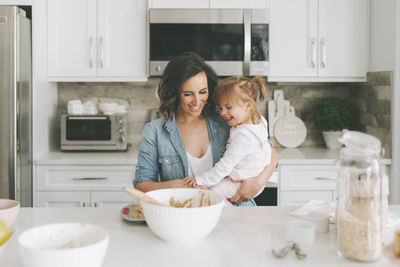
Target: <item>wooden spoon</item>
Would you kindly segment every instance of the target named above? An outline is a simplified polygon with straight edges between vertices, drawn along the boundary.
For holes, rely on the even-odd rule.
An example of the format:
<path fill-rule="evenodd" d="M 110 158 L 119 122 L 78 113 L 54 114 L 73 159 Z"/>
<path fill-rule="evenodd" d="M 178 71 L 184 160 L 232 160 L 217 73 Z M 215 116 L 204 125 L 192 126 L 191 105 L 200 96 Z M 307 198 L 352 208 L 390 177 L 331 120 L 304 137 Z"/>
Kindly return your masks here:
<path fill-rule="evenodd" d="M 169 206 L 165 204 L 158 201 L 142 192 L 142 191 L 136 189 L 132 187 L 123 187 L 123 190 L 132 196 L 139 199 L 151 204 L 168 207 Z"/>

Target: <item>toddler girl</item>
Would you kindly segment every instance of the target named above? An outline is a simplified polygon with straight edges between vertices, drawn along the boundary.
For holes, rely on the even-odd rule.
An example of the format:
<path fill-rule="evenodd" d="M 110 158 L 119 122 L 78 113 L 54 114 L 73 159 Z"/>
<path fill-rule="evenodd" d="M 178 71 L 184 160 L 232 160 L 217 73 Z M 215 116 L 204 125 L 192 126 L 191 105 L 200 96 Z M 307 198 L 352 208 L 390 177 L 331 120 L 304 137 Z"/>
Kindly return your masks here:
<path fill-rule="evenodd" d="M 222 118 L 231 126 L 230 133 L 225 152 L 222 158 L 217 162 L 213 168 L 208 171 L 194 177 L 188 177 L 184 178 L 185 184 L 195 187 L 199 185 L 207 187 L 228 199 L 235 195 L 240 186 L 240 183 L 235 183 L 230 180 L 241 180 L 251 178 L 256 176 L 271 162 L 271 147 L 267 140 L 268 136 L 267 123 L 265 119 L 260 113 L 256 105 L 257 95 L 256 85 L 260 90 L 260 101 L 265 98 L 267 91 L 265 80 L 260 76 L 256 76 L 251 79 L 241 76 L 226 78 L 215 90 L 213 97 Z M 261 190 L 256 196 L 261 193 Z"/>

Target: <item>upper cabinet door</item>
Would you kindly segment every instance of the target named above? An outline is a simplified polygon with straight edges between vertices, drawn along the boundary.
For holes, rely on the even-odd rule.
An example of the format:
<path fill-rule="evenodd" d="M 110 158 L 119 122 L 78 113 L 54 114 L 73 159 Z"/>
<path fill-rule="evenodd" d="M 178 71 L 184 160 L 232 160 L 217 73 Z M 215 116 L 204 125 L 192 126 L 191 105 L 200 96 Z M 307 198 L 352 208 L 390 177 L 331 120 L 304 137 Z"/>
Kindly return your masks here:
<path fill-rule="evenodd" d="M 150 2 L 150 7 L 153 8 L 209 8 L 209 0 L 149 0 Z"/>
<path fill-rule="evenodd" d="M 361 77 L 366 75 L 367 70 L 368 48 L 368 1 L 362 0 L 319 0 L 319 77 Z"/>
<path fill-rule="evenodd" d="M 316 77 L 317 73 L 317 66 L 318 18 L 318 0 L 270 0 L 270 36 L 270 77 Z"/>
<path fill-rule="evenodd" d="M 57 76 L 97 76 L 96 61 L 96 30 L 97 4 L 96 0 L 48 0 L 47 5 L 48 53 L 48 76 L 52 77 Z"/>
<path fill-rule="evenodd" d="M 98 0 L 98 30 L 97 41 L 98 75 L 104 77 L 140 77 L 144 78 L 147 76 L 146 69 L 146 8 L 146 0 L 121 0 L 117 1 L 113 0 Z"/>

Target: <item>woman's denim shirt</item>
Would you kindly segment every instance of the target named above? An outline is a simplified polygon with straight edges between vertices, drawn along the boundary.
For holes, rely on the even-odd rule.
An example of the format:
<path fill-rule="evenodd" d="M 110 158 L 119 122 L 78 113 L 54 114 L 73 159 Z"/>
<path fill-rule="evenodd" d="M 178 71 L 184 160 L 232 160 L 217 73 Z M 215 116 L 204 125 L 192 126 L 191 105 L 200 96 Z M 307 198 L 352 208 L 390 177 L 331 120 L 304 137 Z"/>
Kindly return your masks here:
<path fill-rule="evenodd" d="M 175 116 L 171 120 L 165 121 L 162 117 L 145 125 L 143 132 L 143 139 L 139 148 L 138 159 L 134 183 L 134 187 L 138 182 L 147 181 L 166 181 L 174 179 L 182 179 L 189 176 L 188 167 L 188 163 L 186 153 L 182 139 L 176 123 Z M 213 165 L 218 162 L 225 152 L 226 145 L 229 135 L 229 127 L 223 119 L 217 114 L 205 118 L 211 143 L 211 147 L 213 158 Z"/>

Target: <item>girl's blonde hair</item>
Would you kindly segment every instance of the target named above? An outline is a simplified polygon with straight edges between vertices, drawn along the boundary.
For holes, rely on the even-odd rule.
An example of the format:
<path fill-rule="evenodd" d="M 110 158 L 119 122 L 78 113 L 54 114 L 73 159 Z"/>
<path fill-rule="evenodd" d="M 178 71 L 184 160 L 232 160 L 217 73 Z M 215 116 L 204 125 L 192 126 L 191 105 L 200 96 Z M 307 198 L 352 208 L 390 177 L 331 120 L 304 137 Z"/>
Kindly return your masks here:
<path fill-rule="evenodd" d="M 226 79 L 220 84 L 216 88 L 213 94 L 213 100 L 219 107 L 221 104 L 240 105 L 248 101 L 251 103 L 250 117 L 252 118 L 253 123 L 257 123 L 261 120 L 261 115 L 256 104 L 257 98 L 257 86 L 260 92 L 259 97 L 260 101 L 264 100 L 266 96 L 267 92 L 267 86 L 265 80 L 260 76 L 256 76 L 251 79 L 243 76 L 234 76 Z"/>

